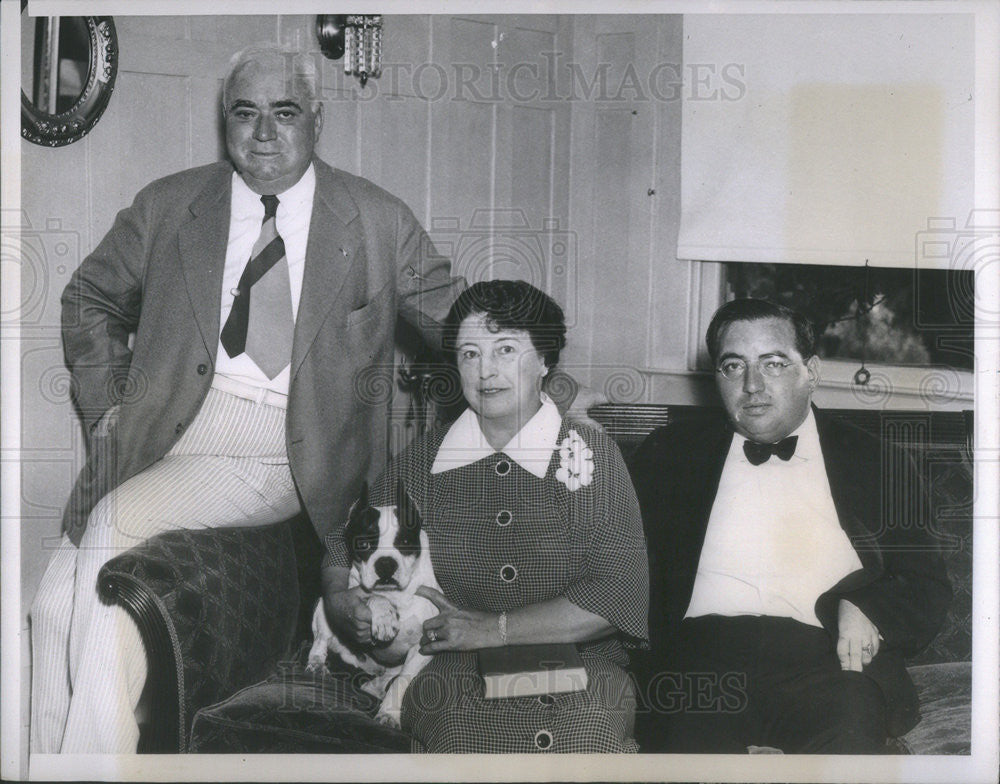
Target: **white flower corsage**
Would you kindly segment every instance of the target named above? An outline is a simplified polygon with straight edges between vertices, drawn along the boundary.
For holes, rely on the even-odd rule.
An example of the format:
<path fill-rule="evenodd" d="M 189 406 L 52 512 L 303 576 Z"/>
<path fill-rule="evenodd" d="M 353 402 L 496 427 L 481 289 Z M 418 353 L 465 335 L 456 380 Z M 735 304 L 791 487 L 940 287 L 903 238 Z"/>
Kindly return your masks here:
<path fill-rule="evenodd" d="M 574 429 L 570 429 L 567 437 L 562 440 L 559 447 L 560 465 L 556 472 L 556 478 L 567 486 L 568 490 L 572 492 L 591 483 L 593 479 L 594 467 L 592 450 Z"/>

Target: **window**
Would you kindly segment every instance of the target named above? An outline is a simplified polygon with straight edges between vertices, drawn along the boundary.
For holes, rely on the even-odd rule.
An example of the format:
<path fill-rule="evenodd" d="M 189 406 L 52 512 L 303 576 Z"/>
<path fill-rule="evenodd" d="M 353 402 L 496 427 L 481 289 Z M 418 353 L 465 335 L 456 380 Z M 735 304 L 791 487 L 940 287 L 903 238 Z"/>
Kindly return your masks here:
<path fill-rule="evenodd" d="M 816 327 L 819 338 L 819 355 L 824 358 L 907 366 L 942 365 L 971 372 L 974 358 L 974 272 L 781 264 L 727 263 L 724 268 L 727 287 L 732 297 L 761 297 L 792 307 L 806 314 Z"/>

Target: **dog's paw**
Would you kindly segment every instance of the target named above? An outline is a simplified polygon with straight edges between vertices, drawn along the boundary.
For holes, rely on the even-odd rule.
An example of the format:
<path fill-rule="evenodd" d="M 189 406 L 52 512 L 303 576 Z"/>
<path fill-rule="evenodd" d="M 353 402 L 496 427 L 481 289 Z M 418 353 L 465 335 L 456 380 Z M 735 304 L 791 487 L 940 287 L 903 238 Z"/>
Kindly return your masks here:
<path fill-rule="evenodd" d="M 393 617 L 384 619 L 377 623 L 373 621 L 371 634 L 374 641 L 381 643 L 388 643 L 395 639 L 399 630 L 399 625 L 398 618 L 394 616 Z"/>
<path fill-rule="evenodd" d="M 401 715 L 399 710 L 391 710 L 383 708 L 379 710 L 375 717 L 375 721 L 384 726 L 399 730 L 401 729 Z"/>
<path fill-rule="evenodd" d="M 380 597 L 372 597 L 369 601 L 369 607 L 372 613 L 371 632 L 373 640 L 380 642 L 391 642 L 399 632 L 399 617 L 396 608 L 387 600 Z"/>
<path fill-rule="evenodd" d="M 318 672 L 325 668 L 327 659 L 328 649 L 328 638 L 317 637 L 310 649 L 307 660 L 306 671 L 312 673 Z"/>

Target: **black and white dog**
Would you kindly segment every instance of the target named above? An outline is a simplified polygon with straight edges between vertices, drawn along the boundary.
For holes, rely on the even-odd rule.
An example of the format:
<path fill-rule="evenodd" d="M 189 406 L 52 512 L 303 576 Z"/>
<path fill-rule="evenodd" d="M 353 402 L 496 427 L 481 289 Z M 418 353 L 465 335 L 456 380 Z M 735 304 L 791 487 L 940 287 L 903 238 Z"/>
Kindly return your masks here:
<path fill-rule="evenodd" d="M 314 640 L 308 659 L 307 669 L 314 671 L 324 667 L 328 651 L 335 653 L 345 662 L 373 675 L 373 679 L 361 688 L 383 700 L 375 720 L 399 728 L 403 695 L 411 680 L 431 658 L 419 652 L 423 621 L 439 613 L 435 604 L 414 593 L 422 584 L 441 591 L 432 569 L 427 534 L 423 530 L 419 512 L 401 485 L 397 489 L 397 506 L 371 507 L 368 502 L 368 489 L 365 483 L 357 501 L 352 505 L 344 535 L 351 564 L 347 588 L 361 587 L 372 614 L 372 645 L 362 650 L 341 640 L 329 627 L 321 598 L 316 606 L 312 625 Z"/>

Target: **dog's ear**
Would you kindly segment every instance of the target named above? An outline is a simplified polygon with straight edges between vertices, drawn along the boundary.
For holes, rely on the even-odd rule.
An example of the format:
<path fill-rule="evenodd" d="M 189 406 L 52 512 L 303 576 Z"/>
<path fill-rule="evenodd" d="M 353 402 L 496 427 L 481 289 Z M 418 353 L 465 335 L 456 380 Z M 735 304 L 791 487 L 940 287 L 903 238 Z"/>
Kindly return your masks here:
<path fill-rule="evenodd" d="M 419 511 L 411 499 L 400 479 L 397 483 L 396 491 L 397 503 L 397 516 L 401 529 L 408 531 L 419 531 L 421 527 L 422 523 Z"/>
<path fill-rule="evenodd" d="M 354 519 L 357 515 L 369 506 L 369 502 L 368 498 L 369 492 L 367 480 L 363 480 L 359 496 L 350 507 L 348 519 L 349 522 Z"/>

